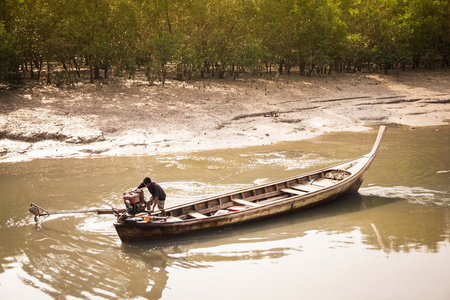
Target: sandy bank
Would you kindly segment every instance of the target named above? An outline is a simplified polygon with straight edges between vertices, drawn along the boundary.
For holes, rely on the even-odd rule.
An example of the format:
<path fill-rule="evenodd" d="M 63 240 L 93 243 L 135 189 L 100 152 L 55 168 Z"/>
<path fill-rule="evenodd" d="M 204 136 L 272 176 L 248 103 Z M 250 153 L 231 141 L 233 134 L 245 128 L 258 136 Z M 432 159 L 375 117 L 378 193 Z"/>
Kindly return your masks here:
<path fill-rule="evenodd" d="M 401 72 L 400 76 L 379 74 L 338 74 L 329 76 L 311 77 L 288 76 L 255 78 L 243 76 L 237 79 L 218 79 L 184 82 L 173 81 L 164 86 L 150 86 L 141 78 L 125 81 L 115 79 L 96 84 L 80 83 L 74 87 L 32 86 L 28 85 L 17 88 L 2 86 L 0 90 L 0 162 L 14 162 L 39 158 L 45 158 L 124 155 L 148 155 L 266 144 L 310 138 L 326 132 L 366 130 L 368 125 L 398 123 L 413 126 L 429 126 L 446 124 L 450 119 L 450 73 L 446 71 L 422 72 Z"/>

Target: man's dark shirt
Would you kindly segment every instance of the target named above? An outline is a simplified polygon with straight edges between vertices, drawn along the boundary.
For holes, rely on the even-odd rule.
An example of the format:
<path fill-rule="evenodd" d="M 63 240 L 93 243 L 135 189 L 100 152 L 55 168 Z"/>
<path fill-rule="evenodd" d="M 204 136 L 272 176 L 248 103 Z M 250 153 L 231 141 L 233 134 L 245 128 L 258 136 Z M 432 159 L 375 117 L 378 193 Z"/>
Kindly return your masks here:
<path fill-rule="evenodd" d="M 159 200 L 163 201 L 166 199 L 166 195 L 164 191 L 157 183 L 152 181 L 150 187 L 148 187 L 148 189 L 151 194 L 154 198 L 158 197 Z M 145 186 L 144 182 L 143 182 L 137 187 L 140 188 L 144 188 Z"/>

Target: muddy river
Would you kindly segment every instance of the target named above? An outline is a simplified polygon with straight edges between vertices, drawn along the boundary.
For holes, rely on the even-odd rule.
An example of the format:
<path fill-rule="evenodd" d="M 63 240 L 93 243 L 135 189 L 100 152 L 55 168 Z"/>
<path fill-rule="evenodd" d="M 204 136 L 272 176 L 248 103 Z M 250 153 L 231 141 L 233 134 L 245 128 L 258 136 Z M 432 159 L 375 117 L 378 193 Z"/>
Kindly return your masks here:
<path fill-rule="evenodd" d="M 90 214 L 51 216 L 36 227 L 28 208 L 32 202 L 53 211 L 94 208 L 123 207 L 122 192 L 139 185 L 144 176 L 150 176 L 164 188 L 168 195 L 166 207 L 212 195 L 284 178 L 357 157 L 370 152 L 378 129 L 360 133 L 336 133 L 305 141 L 282 143 L 260 147 L 142 157 L 118 157 L 79 159 L 46 159 L 0 165 L 0 299 L 279 299 L 450 299 L 449 271 L 450 267 L 450 126 L 414 129 L 394 125 L 389 126 L 378 154 L 359 192 L 328 204 L 283 217 L 175 240 L 128 244 L 121 244 L 113 226 L 115 216 Z"/>

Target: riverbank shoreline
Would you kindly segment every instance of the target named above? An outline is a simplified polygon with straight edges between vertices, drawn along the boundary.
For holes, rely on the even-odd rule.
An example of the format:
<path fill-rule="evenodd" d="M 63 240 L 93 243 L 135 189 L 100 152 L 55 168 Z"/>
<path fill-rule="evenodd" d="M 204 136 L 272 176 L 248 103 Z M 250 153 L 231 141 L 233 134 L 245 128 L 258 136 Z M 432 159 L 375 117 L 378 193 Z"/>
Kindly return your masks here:
<path fill-rule="evenodd" d="M 149 86 L 142 75 L 132 80 L 110 79 L 91 84 L 86 81 L 72 86 L 55 87 L 38 85 L 0 86 L 0 163 L 24 161 L 41 158 L 56 158 L 104 156 L 135 156 L 176 153 L 265 145 L 285 141 L 293 141 L 311 138 L 328 132 L 345 131 L 363 131 L 382 124 L 395 123 L 414 127 L 446 125 L 450 120 L 450 72 L 443 70 L 429 72 L 422 70 L 401 72 L 399 76 L 380 74 L 340 74 L 312 77 L 301 77 L 297 75 L 267 76 L 255 78 L 244 75 L 235 79 L 208 79 L 185 82 L 168 81 L 165 86 Z"/>

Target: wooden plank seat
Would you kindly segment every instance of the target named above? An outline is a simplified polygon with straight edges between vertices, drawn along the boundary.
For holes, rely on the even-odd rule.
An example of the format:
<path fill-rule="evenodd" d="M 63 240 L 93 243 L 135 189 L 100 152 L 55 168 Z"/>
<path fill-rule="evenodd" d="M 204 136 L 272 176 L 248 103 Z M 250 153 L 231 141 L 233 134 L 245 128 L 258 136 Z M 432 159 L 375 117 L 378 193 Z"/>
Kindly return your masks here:
<path fill-rule="evenodd" d="M 232 212 L 236 212 L 245 210 L 249 208 L 250 207 L 244 206 L 238 205 L 240 206 L 232 206 L 227 208 L 228 211 Z"/>
<path fill-rule="evenodd" d="M 303 195 L 307 194 L 307 192 L 298 190 L 296 190 L 288 188 L 282 188 L 284 189 L 280 189 L 280 191 L 285 193 L 299 195 Z"/>
<path fill-rule="evenodd" d="M 192 210 L 190 211 L 186 211 L 179 215 L 176 215 L 176 217 L 182 220 L 186 219 L 190 216 L 196 218 L 196 216 L 200 218 L 202 217 L 198 216 L 200 215 L 204 215 L 202 216 L 209 217 L 204 214 L 207 214 L 212 213 L 217 211 L 220 209 L 226 209 L 230 207 L 236 205 L 231 201 L 220 205 L 215 205 L 215 206 L 202 209 L 200 209 L 197 211 Z M 196 215 L 197 214 L 192 215 L 189 213 L 194 213 L 192 212 L 200 214 Z"/>
<path fill-rule="evenodd" d="M 149 213 L 147 212 L 142 212 L 134 215 L 136 216 L 134 217 L 142 217 L 142 218 L 150 216 L 149 215 Z"/>
<path fill-rule="evenodd" d="M 207 218 L 207 216 L 202 214 L 195 211 L 190 211 L 192 212 L 188 212 L 188 215 L 197 219 L 200 219 Z"/>
<path fill-rule="evenodd" d="M 290 186 L 291 188 L 307 192 L 314 192 L 323 189 L 323 187 L 320 187 L 312 185 L 304 185 L 300 184 L 298 185 L 294 185 Z"/>
<path fill-rule="evenodd" d="M 260 206 L 259 204 L 244 200 L 240 199 L 232 199 L 233 202 L 237 204 L 243 205 L 245 206 L 256 207 Z"/>
<path fill-rule="evenodd" d="M 215 212 L 220 209 L 225 209 L 229 207 L 234 205 L 234 204 L 231 200 L 230 202 L 222 204 L 223 205 L 215 205 L 207 208 L 199 209 L 196 211 L 202 214 L 206 214 L 210 213 Z"/>
<path fill-rule="evenodd" d="M 306 183 L 301 184 L 301 185 L 305 185 L 310 186 L 321 188 L 327 187 L 326 183 L 321 182 L 317 180 L 316 180 L 312 182 Z"/>
<path fill-rule="evenodd" d="M 335 184 L 335 182 L 330 181 L 332 180 L 326 179 L 322 179 L 320 180 L 314 181 L 312 185 L 313 186 L 315 186 L 323 188 L 331 186 Z"/>
<path fill-rule="evenodd" d="M 258 202 L 257 204 L 262 205 L 284 199 L 290 196 L 288 195 L 282 195 L 280 196 L 271 198 L 264 200 Z"/>
<path fill-rule="evenodd" d="M 257 201 L 266 198 L 274 197 L 275 196 L 279 196 L 279 194 L 280 194 L 278 190 L 273 190 L 275 191 L 272 191 L 256 195 L 252 196 L 248 196 L 242 197 L 242 194 L 241 197 L 245 200 L 250 202 L 255 201 Z"/>

